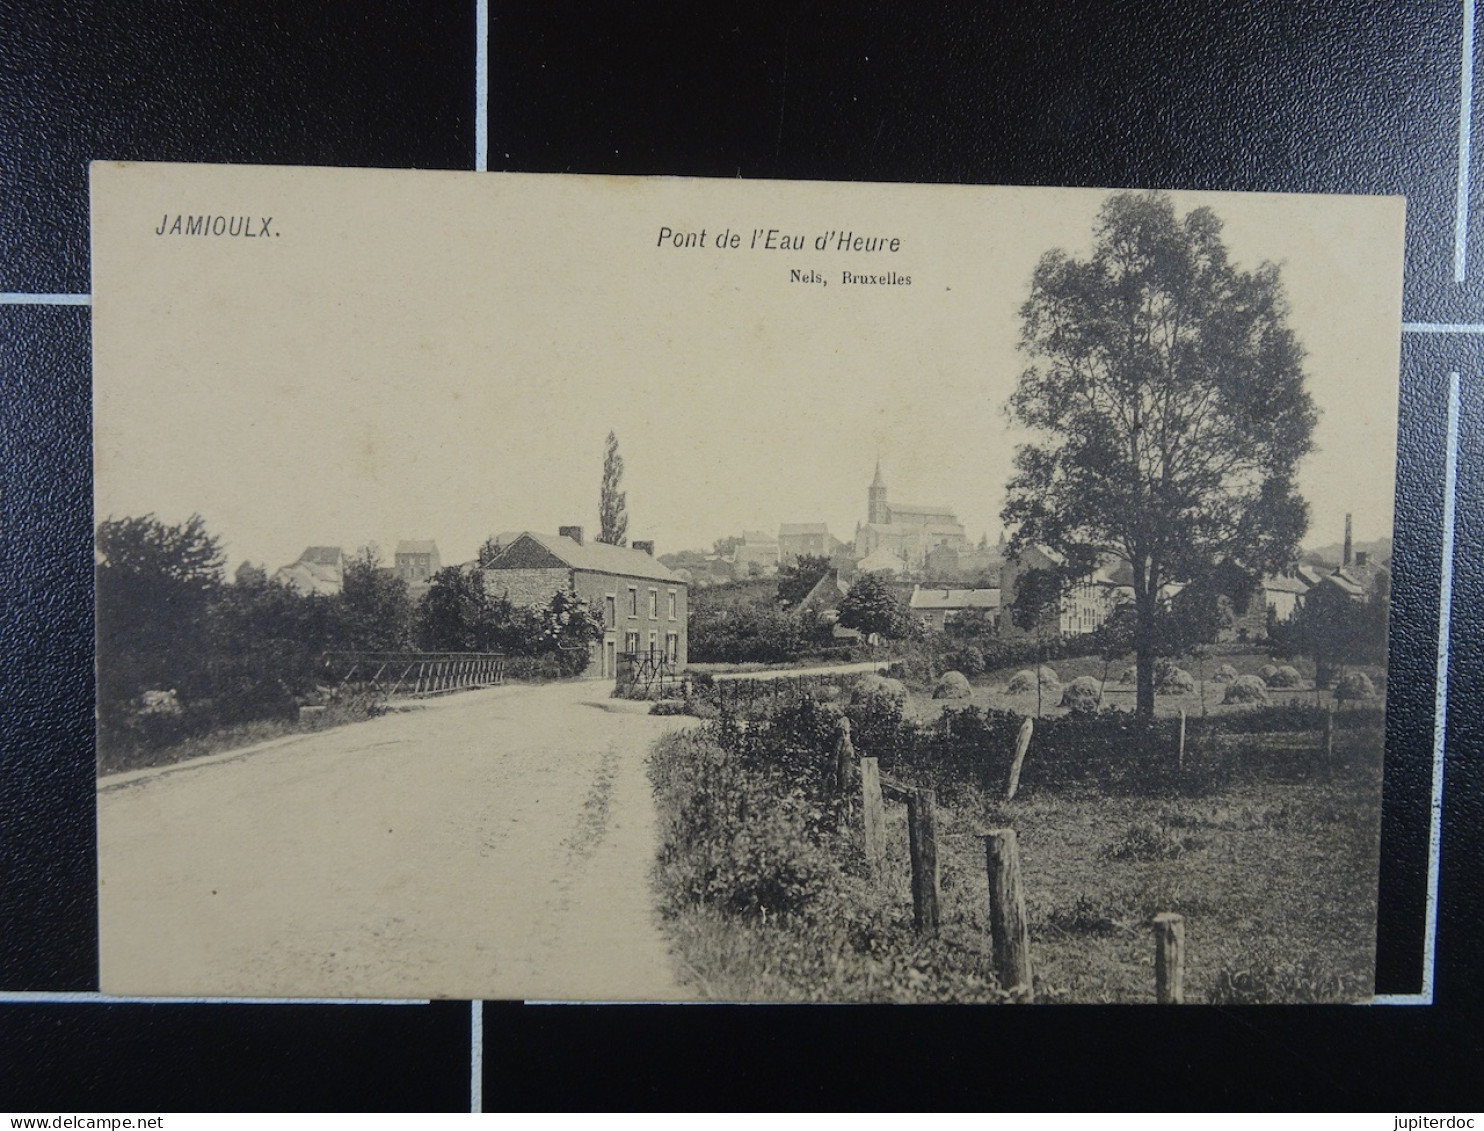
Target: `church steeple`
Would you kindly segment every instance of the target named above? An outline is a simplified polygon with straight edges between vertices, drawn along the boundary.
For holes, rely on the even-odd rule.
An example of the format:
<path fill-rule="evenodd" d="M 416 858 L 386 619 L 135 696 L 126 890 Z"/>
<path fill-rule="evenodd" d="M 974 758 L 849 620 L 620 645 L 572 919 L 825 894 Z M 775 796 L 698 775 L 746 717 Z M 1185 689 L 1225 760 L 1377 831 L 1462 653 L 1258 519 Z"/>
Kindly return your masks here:
<path fill-rule="evenodd" d="M 875 474 L 868 493 L 868 523 L 877 524 L 889 523 L 890 519 L 886 496 L 887 490 L 878 457 L 876 463 Z"/>

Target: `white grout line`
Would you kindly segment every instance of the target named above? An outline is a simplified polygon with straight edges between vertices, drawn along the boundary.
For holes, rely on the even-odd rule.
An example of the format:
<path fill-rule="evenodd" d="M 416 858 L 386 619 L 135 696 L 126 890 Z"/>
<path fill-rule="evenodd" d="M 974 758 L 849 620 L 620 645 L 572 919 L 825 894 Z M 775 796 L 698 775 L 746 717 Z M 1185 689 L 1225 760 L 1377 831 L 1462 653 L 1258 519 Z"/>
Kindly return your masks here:
<path fill-rule="evenodd" d="M 1446 323 L 1402 322 L 1402 333 L 1435 334 L 1484 334 L 1484 323 Z"/>
<path fill-rule="evenodd" d="M 289 998 L 232 997 L 146 996 L 117 996 L 94 991 L 0 991 L 0 1004 L 92 1004 L 105 1005 L 128 1004 L 169 1005 L 192 1004 L 281 1005 L 393 1006 L 430 1004 L 426 999 Z"/>
<path fill-rule="evenodd" d="M 470 1112 L 479 1115 L 483 1110 L 482 1080 L 483 1064 L 483 1001 L 474 999 L 471 1003 L 471 1065 L 470 1088 Z"/>
<path fill-rule="evenodd" d="M 86 306 L 91 305 L 91 294 L 8 292 L 0 292 L 0 305 L 49 305 Z"/>
<path fill-rule="evenodd" d="M 1463 0 L 1463 40 L 1460 91 L 1459 141 L 1454 242 L 1454 278 L 1456 283 L 1464 283 L 1466 275 L 1470 195 L 1471 136 L 1475 0 Z"/>
<path fill-rule="evenodd" d="M 476 0 L 475 128 L 475 172 L 488 172 L 488 49 L 489 27 L 489 0 Z"/>
<path fill-rule="evenodd" d="M 1434 993 L 1442 812 L 1448 694 L 1448 670 L 1456 529 L 1456 494 L 1461 400 L 1459 372 L 1450 372 L 1446 442 L 1440 608 L 1437 649 L 1433 765 L 1422 993 L 1430 1005 Z"/>

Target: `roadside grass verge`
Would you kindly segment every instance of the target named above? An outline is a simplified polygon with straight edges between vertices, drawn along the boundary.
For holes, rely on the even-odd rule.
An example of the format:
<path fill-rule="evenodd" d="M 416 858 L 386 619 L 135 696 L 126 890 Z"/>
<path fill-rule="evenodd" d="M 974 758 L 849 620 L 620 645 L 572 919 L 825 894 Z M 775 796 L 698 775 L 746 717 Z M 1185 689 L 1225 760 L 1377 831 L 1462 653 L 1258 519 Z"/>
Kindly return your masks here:
<path fill-rule="evenodd" d="M 110 743 L 100 737 L 97 770 L 99 776 L 139 769 L 168 765 L 294 735 L 318 732 L 368 720 L 385 713 L 386 707 L 381 701 L 360 696 L 328 704 L 321 709 L 301 711 L 296 718 L 265 718 L 216 726 L 160 746 L 116 740 Z"/>

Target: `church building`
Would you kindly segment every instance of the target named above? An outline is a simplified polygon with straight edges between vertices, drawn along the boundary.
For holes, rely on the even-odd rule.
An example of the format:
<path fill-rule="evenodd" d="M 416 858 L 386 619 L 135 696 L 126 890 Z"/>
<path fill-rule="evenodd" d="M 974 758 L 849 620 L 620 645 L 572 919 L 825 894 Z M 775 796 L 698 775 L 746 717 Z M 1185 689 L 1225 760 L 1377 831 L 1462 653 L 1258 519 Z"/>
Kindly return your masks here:
<path fill-rule="evenodd" d="M 902 572 L 921 572 L 929 554 L 940 546 L 962 551 L 968 548 L 968 540 L 963 526 L 949 507 L 889 503 L 887 490 L 878 459 L 874 478 L 869 488 L 867 522 L 857 527 L 854 550 L 857 559 L 878 562 L 891 558 L 900 560 Z"/>

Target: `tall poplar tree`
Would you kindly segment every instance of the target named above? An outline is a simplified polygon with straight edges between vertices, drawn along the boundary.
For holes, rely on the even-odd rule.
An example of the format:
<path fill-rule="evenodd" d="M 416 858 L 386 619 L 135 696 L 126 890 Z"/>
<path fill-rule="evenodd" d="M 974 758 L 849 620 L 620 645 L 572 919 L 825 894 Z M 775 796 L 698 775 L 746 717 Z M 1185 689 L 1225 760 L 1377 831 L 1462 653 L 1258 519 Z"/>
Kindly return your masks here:
<path fill-rule="evenodd" d="M 618 451 L 618 442 L 614 432 L 610 431 L 607 437 L 600 496 L 600 531 L 597 541 L 619 546 L 625 546 L 628 521 L 626 510 L 626 493 L 620 489 L 624 466 L 624 462 Z"/>

